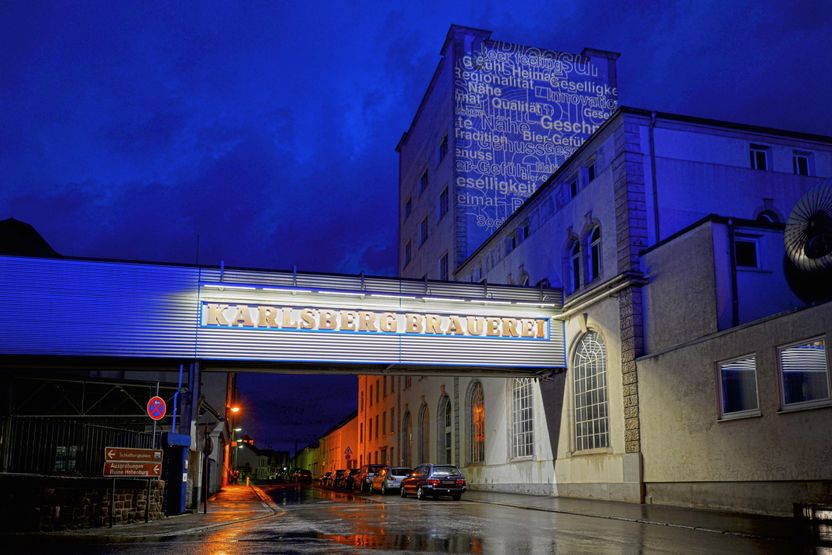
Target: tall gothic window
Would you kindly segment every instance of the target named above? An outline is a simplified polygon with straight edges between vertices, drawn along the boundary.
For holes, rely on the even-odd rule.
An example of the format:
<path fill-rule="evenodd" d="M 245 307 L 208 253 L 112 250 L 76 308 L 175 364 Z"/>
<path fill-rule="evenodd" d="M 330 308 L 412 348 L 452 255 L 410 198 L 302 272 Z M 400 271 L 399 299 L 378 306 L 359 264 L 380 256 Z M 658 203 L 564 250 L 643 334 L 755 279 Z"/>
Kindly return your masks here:
<path fill-rule="evenodd" d="M 578 240 L 574 240 L 571 245 L 569 251 L 568 267 L 569 283 L 569 288 L 570 292 L 576 291 L 580 286 L 580 276 L 581 254 L 580 242 Z"/>
<path fill-rule="evenodd" d="M 418 464 L 429 462 L 430 458 L 429 449 L 429 410 L 426 404 L 423 404 L 420 409 L 419 418 L 419 443 Z"/>
<path fill-rule="evenodd" d="M 516 458 L 534 456 L 533 414 L 532 403 L 532 382 L 531 378 L 512 379 L 511 411 L 512 419 L 511 457 Z"/>
<path fill-rule="evenodd" d="M 475 382 L 471 391 L 469 405 L 469 450 L 469 462 L 476 463 L 481 463 L 485 461 L 484 452 L 485 421 L 484 416 L 484 399 L 482 386 L 479 382 Z"/>
<path fill-rule="evenodd" d="M 402 464 L 406 466 L 413 466 L 412 457 L 412 443 L 413 437 L 411 418 L 409 411 L 404 414 L 403 423 L 401 429 L 401 450 Z"/>
<path fill-rule="evenodd" d="M 576 350 L 574 363 L 575 426 L 576 450 L 582 450 L 609 447 L 609 437 L 605 346 L 598 332 L 591 331 L 581 338 Z"/>
<path fill-rule="evenodd" d="M 438 462 L 445 464 L 452 464 L 452 409 L 450 401 L 446 394 L 440 399 L 437 417 Z"/>

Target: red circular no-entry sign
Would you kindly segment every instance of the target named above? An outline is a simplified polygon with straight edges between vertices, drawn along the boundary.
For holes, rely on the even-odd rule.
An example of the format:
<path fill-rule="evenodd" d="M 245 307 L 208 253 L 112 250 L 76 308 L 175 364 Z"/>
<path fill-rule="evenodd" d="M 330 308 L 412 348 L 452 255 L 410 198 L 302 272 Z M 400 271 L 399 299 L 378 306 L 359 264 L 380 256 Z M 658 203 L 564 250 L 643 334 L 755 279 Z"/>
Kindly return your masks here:
<path fill-rule="evenodd" d="M 161 420 L 165 416 L 166 412 L 166 403 L 162 398 L 158 396 L 154 396 L 148 401 L 147 406 L 147 413 L 150 418 L 154 420 Z"/>

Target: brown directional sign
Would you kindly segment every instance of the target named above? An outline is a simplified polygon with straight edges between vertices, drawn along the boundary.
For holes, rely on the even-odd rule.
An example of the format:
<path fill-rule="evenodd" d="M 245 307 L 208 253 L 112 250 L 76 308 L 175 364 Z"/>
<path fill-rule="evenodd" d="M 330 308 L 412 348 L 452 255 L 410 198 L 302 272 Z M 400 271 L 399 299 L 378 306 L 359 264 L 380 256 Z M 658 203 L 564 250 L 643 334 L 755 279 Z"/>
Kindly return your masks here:
<path fill-rule="evenodd" d="M 116 477 L 120 476 L 129 477 L 136 477 L 157 478 L 161 476 L 161 471 L 162 467 L 161 462 L 156 463 L 150 462 L 129 462 L 109 461 L 104 463 L 103 475 L 106 477 Z"/>
<path fill-rule="evenodd" d="M 162 463 L 163 451 L 159 449 L 125 448 L 119 447 L 106 447 L 104 453 L 105 457 L 105 461 L 109 462 L 113 461 L 126 462 L 137 462 Z"/>

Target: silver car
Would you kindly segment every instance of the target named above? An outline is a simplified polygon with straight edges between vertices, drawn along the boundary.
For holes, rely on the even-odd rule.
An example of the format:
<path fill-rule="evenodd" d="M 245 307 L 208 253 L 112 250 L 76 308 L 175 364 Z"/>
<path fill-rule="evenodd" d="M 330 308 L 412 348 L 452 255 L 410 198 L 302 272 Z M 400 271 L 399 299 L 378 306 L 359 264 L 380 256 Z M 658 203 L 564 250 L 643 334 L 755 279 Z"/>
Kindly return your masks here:
<path fill-rule="evenodd" d="M 402 467 L 385 467 L 372 479 L 371 488 L 371 492 L 379 492 L 383 495 L 390 491 L 398 491 L 401 487 L 401 481 L 412 472 L 412 468 Z"/>

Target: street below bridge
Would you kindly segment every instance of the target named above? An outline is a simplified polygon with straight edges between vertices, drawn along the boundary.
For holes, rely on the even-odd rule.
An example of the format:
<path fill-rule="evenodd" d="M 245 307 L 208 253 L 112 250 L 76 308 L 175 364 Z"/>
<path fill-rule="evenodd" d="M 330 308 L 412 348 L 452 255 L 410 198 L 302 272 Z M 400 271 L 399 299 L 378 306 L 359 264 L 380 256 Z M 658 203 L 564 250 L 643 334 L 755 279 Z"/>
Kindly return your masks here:
<path fill-rule="evenodd" d="M 706 554 L 773 553 L 822 553 L 822 547 L 796 543 L 777 523 L 785 519 L 750 521 L 767 529 L 755 531 L 740 521 L 725 523 L 734 530 L 688 526 L 670 522 L 650 522 L 622 517 L 621 504 L 594 503 L 597 515 L 571 513 L 544 509 L 552 498 L 467 492 L 459 502 L 448 498 L 424 500 L 325 489 L 316 485 L 274 484 L 251 488 L 233 485 L 211 502 L 208 515 L 187 515 L 149 524 L 123 526 L 111 529 L 16 537 L 8 545 L 13 553 L 233 554 L 290 553 L 468 553 L 520 554 L 527 553 L 701 553 Z"/>

